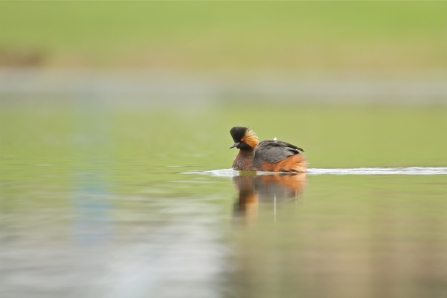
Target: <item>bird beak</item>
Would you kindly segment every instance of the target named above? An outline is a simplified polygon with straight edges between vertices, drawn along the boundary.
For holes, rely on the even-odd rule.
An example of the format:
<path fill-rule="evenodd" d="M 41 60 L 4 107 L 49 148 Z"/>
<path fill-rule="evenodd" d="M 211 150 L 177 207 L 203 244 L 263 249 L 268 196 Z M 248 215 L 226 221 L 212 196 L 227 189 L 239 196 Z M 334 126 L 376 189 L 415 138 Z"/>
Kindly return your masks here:
<path fill-rule="evenodd" d="M 231 146 L 230 147 L 229 149 L 231 149 L 238 146 L 240 143 L 235 143 Z"/>

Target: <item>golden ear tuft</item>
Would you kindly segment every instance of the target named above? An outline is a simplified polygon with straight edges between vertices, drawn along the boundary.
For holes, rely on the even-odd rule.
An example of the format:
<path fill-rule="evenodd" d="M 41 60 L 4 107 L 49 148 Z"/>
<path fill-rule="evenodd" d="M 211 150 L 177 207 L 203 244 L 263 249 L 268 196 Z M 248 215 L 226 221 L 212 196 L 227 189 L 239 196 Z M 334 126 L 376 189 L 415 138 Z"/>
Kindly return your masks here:
<path fill-rule="evenodd" d="M 248 129 L 247 129 L 244 136 L 245 143 L 251 147 L 254 148 L 258 145 L 259 141 L 257 136 L 256 135 L 252 130 Z"/>

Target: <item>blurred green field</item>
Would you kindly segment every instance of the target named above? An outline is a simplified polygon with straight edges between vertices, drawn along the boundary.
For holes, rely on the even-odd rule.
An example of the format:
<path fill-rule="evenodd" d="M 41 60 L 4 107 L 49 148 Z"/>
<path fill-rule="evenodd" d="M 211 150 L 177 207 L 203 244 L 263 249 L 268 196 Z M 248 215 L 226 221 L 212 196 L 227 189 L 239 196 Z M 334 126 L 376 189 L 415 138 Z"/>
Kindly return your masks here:
<path fill-rule="evenodd" d="M 403 68 L 442 68 L 447 66 L 447 2 L 441 2 L 109 2 L 11 2 L 0 2 L 0 65 L 15 66 L 35 65 L 73 67 L 144 67 L 189 69 L 208 68 L 362 68 L 372 69 Z"/>

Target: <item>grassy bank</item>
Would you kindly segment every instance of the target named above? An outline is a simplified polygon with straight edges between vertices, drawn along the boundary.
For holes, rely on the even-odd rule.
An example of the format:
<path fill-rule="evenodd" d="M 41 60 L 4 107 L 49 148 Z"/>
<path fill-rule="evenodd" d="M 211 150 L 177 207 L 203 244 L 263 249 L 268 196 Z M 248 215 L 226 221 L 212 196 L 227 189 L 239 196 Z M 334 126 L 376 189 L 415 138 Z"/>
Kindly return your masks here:
<path fill-rule="evenodd" d="M 447 67 L 447 2 L 369 2 L 365 3 L 341 2 L 296 3 L 292 2 L 271 3 L 233 2 L 72 2 L 1 2 L 0 7 L 0 65 L 80 66 L 181 68 L 186 69 L 209 68 L 362 68 L 372 69 L 395 68 L 438 68 Z"/>

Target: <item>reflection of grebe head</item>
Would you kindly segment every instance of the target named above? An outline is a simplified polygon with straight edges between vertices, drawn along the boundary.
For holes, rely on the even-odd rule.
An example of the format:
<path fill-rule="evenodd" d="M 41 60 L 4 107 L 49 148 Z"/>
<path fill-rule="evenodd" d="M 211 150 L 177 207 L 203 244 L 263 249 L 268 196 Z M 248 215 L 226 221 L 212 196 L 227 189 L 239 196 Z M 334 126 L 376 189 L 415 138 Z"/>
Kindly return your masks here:
<path fill-rule="evenodd" d="M 230 149 L 235 147 L 242 150 L 251 150 L 253 149 L 258 145 L 259 141 L 255 133 L 247 127 L 238 126 L 234 126 L 230 131 L 230 133 L 234 141 L 234 143 L 230 148 Z"/>
<path fill-rule="evenodd" d="M 234 215 L 242 216 L 248 219 L 251 219 L 257 215 L 258 196 L 255 191 L 254 182 L 255 176 L 233 176 L 233 182 L 235 187 L 238 191 L 238 196 L 237 200 L 234 205 Z"/>

